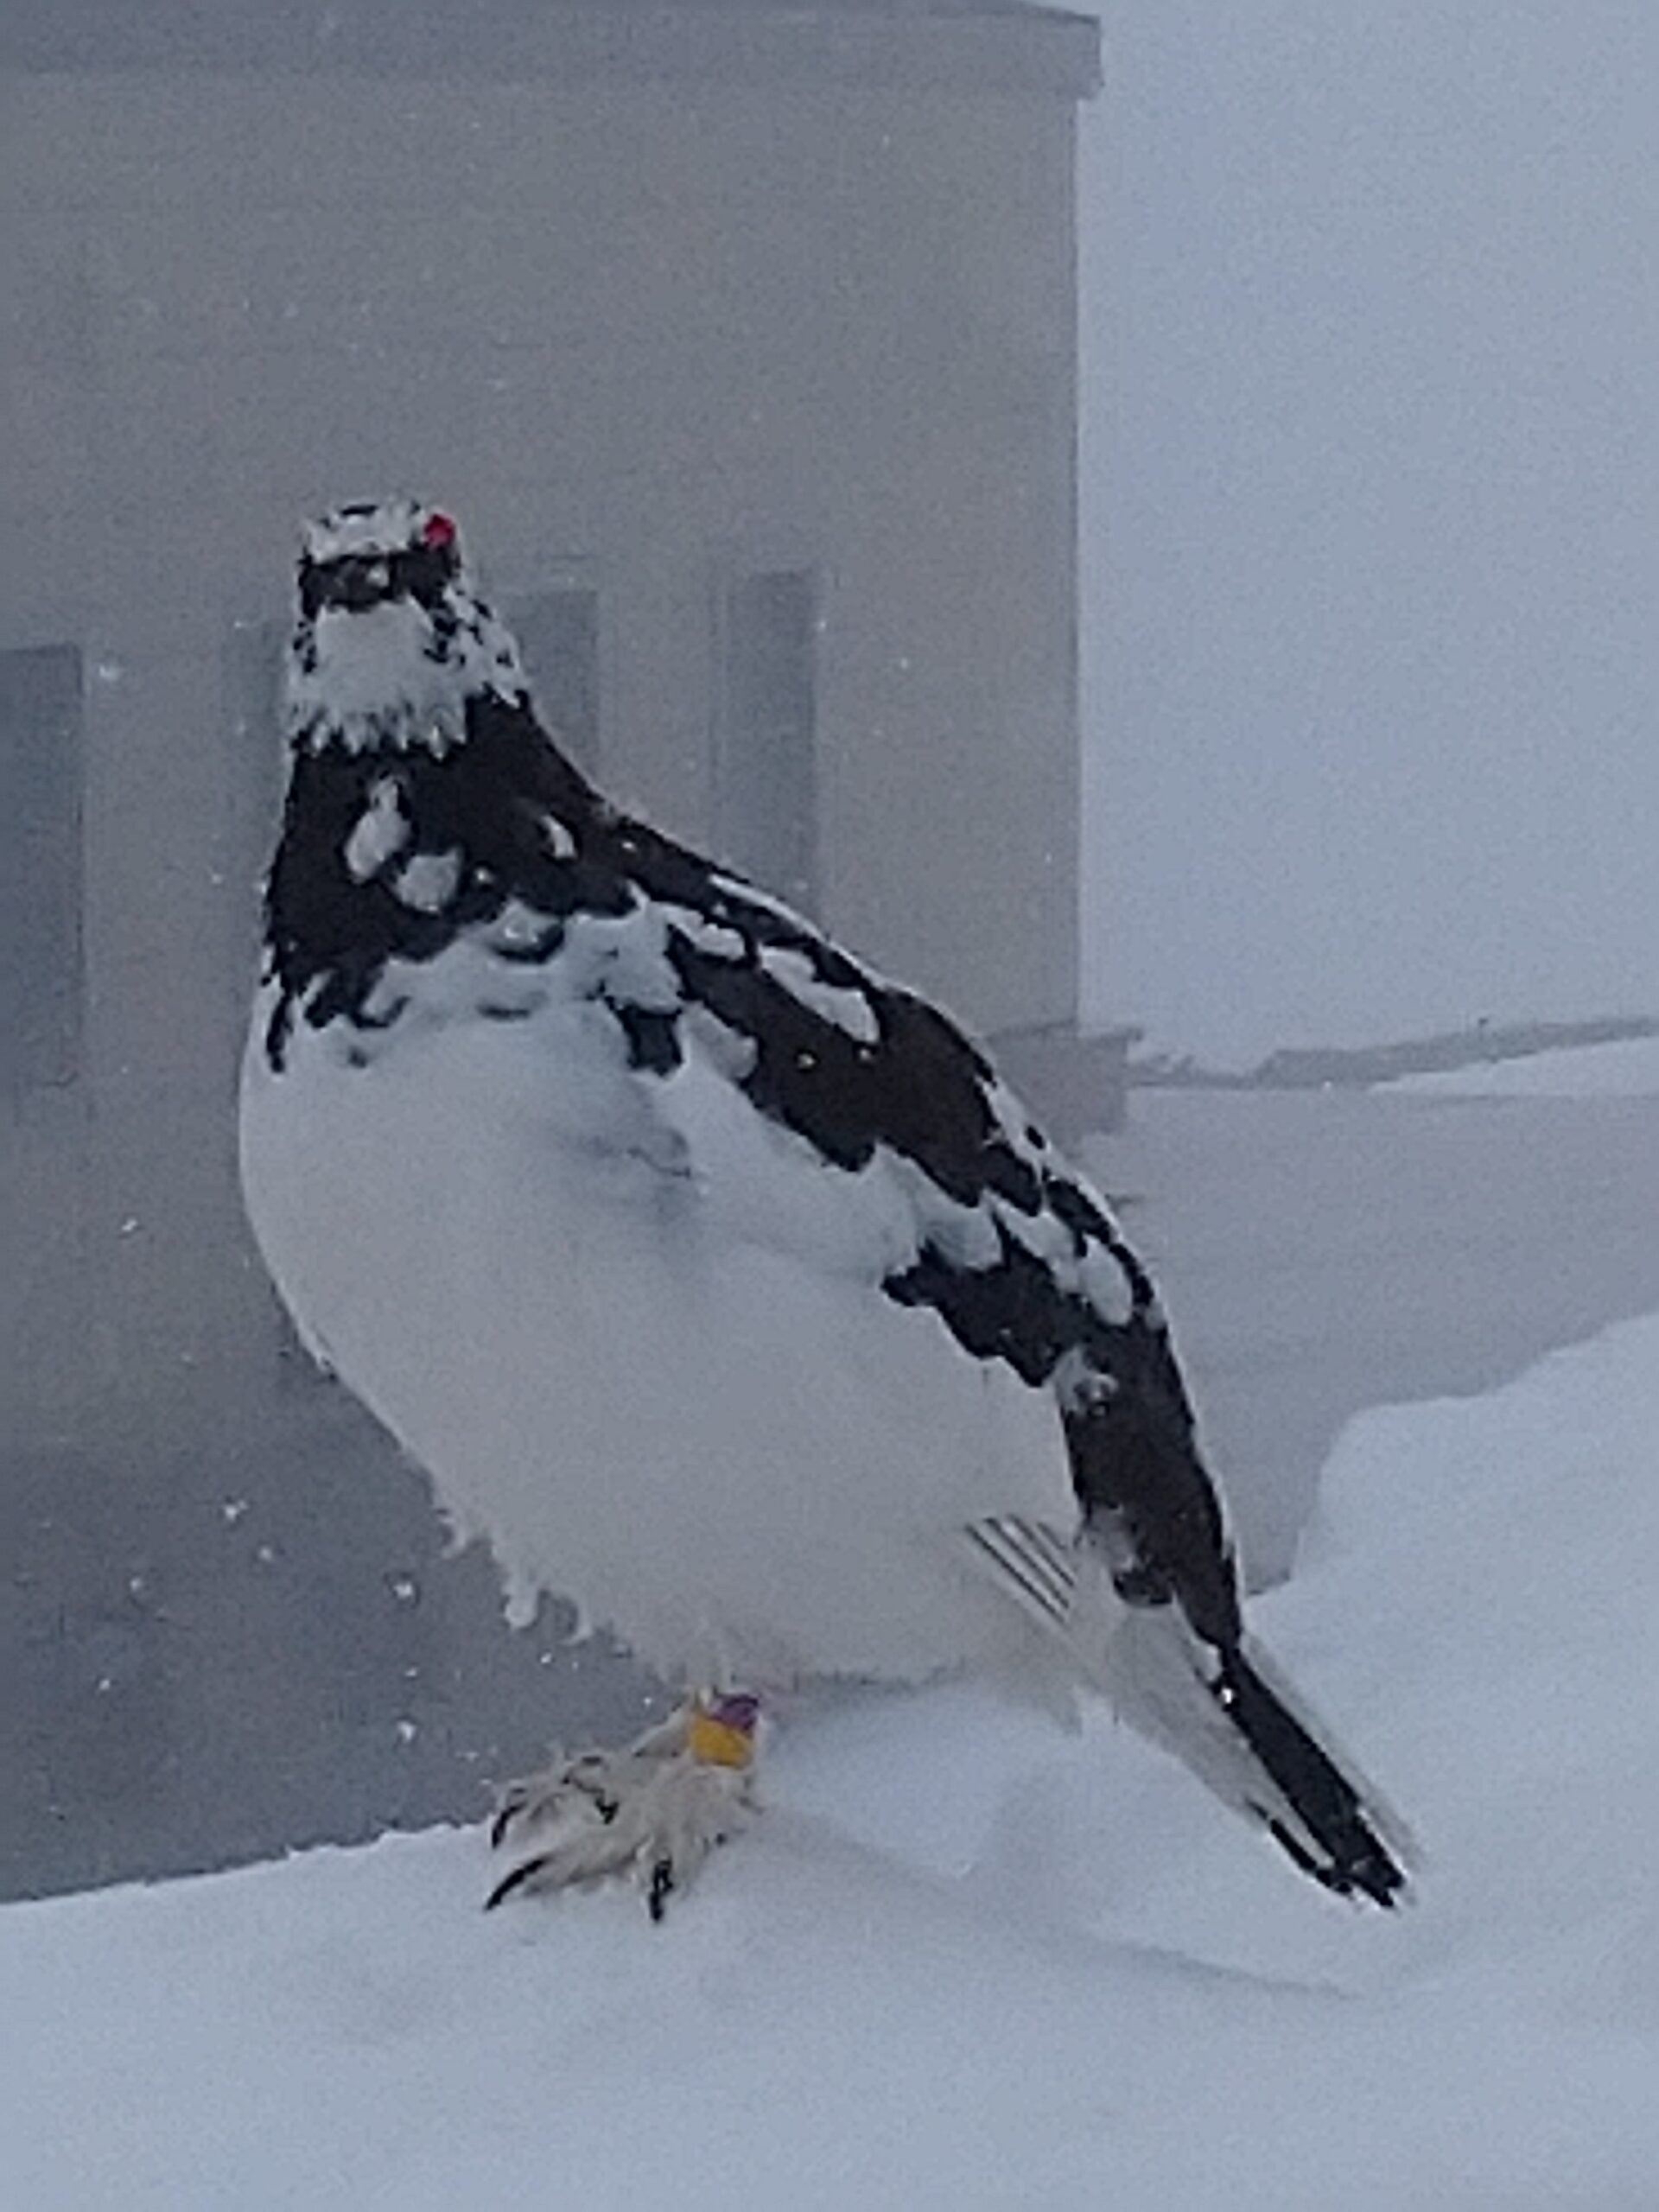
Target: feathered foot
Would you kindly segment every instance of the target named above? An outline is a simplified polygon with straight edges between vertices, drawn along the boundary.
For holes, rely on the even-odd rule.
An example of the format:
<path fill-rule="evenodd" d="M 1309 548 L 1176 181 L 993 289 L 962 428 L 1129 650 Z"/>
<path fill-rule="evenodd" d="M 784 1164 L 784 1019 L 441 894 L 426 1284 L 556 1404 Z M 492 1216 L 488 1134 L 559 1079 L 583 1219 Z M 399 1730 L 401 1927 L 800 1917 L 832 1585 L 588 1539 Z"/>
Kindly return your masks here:
<path fill-rule="evenodd" d="M 505 1789 L 490 1830 L 493 1848 L 511 1836 L 537 1844 L 490 1891 L 486 1910 L 516 1894 L 584 1885 L 631 1872 L 642 1889 L 653 1922 L 661 1920 L 670 1897 L 690 1884 L 710 1851 L 747 1825 L 753 1813 L 753 1770 L 759 1701 L 748 1695 L 696 1699 L 621 1751 L 593 1752 Z"/>

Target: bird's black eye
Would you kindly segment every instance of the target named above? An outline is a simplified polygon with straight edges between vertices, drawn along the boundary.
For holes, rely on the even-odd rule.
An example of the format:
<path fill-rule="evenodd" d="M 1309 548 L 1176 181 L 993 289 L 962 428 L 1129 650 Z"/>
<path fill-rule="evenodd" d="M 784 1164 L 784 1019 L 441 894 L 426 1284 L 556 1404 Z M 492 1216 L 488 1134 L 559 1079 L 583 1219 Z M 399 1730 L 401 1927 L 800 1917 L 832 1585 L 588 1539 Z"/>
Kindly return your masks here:
<path fill-rule="evenodd" d="M 299 573 L 298 588 L 302 610 L 311 620 L 324 607 L 359 613 L 400 598 L 412 598 L 431 608 L 441 603 L 447 586 L 457 572 L 458 557 L 454 539 L 435 545 L 422 543 L 389 554 L 345 555 L 327 562 L 304 561 Z"/>
<path fill-rule="evenodd" d="M 310 617 L 325 607 L 355 612 L 370 609 L 393 594 L 397 588 L 393 561 L 382 555 L 351 555 L 327 562 L 303 563 L 300 577 L 300 595 L 303 611 Z"/>

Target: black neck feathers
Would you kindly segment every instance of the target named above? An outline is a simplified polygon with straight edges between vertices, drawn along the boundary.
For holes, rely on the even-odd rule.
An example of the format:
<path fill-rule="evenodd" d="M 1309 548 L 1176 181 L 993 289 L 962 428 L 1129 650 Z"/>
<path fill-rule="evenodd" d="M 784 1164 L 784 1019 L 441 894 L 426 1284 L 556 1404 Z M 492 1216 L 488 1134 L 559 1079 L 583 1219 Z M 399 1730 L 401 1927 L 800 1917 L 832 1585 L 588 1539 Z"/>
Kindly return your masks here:
<path fill-rule="evenodd" d="M 279 1065 L 297 1012 L 317 1027 L 340 1016 L 371 1027 L 366 1001 L 391 960 L 427 962 L 446 949 L 464 928 L 495 918 L 514 900 L 553 921 L 580 906 L 620 912 L 627 903 L 612 872 L 583 859 L 606 813 L 603 801 L 544 734 L 527 708 L 486 696 L 468 701 L 466 740 L 442 754 L 426 748 L 353 750 L 339 741 L 295 748 L 278 847 L 266 882 L 266 974 L 281 987 L 266 1039 L 272 1065 Z"/>

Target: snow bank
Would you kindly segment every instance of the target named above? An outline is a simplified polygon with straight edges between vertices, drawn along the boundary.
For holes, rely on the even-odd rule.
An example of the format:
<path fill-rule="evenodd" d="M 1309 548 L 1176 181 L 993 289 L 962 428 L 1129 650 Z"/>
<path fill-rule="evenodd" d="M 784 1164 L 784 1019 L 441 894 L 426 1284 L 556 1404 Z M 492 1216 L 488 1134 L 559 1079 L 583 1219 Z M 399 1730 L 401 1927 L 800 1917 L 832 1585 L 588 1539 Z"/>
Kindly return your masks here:
<path fill-rule="evenodd" d="M 877 1700 L 798 1726 L 770 1764 L 768 1822 L 721 1857 L 658 1930 L 622 1892 L 480 1912 L 488 1868 L 478 1834 L 443 1832 L 191 1882 L 19 1906 L 0 1912 L 0 2007 L 10 2057 L 0 2087 L 0 2200 L 35 2212 L 256 2208 L 632 2207 L 1182 2207 L 1614 2206 L 1659 2200 L 1659 1915 L 1649 1866 L 1659 1802 L 1659 1317 L 1554 1357 L 1492 1397 L 1374 1412 L 1342 1438 L 1298 1576 L 1258 1609 L 1263 1629 L 1414 1821 L 1428 1855 L 1421 1906 L 1390 1921 L 1325 1899 L 1174 1770 L 1103 1720 L 1075 1740 L 965 1688 Z"/>
<path fill-rule="evenodd" d="M 1659 1037 L 1647 1037 L 1574 1048 L 1552 1050 L 1519 1058 L 1402 1077 L 1387 1085 L 1389 1091 L 1450 1096 L 1571 1097 L 1659 1095 Z"/>

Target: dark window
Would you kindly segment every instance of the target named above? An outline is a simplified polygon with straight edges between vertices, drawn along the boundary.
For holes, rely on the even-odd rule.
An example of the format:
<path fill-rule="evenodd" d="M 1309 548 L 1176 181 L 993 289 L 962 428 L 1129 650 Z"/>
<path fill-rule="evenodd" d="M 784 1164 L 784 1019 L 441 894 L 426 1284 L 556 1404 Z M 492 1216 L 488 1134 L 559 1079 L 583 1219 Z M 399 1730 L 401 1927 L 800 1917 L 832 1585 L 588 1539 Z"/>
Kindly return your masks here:
<path fill-rule="evenodd" d="M 531 694 L 541 720 L 574 762 L 590 775 L 598 771 L 600 746 L 599 595 L 593 588 L 573 587 L 515 597 L 504 603 L 503 613 L 519 642 Z"/>
<path fill-rule="evenodd" d="M 816 576 L 807 569 L 753 574 L 730 585 L 724 593 L 720 620 L 721 703 L 716 753 L 716 838 L 722 854 L 743 872 L 810 915 L 817 912 L 819 896 L 816 763 L 817 594 Z"/>
<path fill-rule="evenodd" d="M 0 652 L 0 1096 L 73 1084 L 81 1071 L 83 1004 L 82 904 L 83 658 L 74 646 L 54 645 Z"/>

